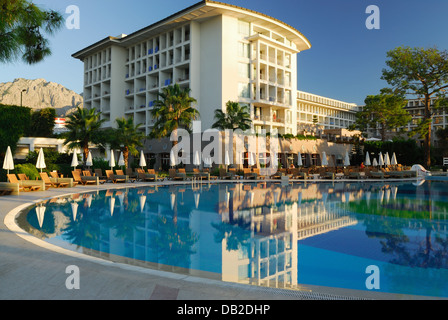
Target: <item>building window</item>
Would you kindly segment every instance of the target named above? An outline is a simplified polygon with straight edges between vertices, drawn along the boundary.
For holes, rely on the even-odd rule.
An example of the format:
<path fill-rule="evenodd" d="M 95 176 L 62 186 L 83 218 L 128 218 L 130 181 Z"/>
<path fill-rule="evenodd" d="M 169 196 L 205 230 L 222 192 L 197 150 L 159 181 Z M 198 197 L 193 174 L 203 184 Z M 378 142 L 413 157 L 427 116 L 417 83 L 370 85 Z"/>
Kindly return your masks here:
<path fill-rule="evenodd" d="M 244 58 L 250 58 L 250 45 L 246 43 L 239 42 L 238 45 L 238 56 Z"/>
<path fill-rule="evenodd" d="M 242 78 L 250 78 L 250 65 L 245 63 L 238 63 L 238 67 L 239 77 Z"/>
<path fill-rule="evenodd" d="M 288 110 L 286 112 L 286 123 L 291 124 L 292 122 L 291 112 L 292 111 Z"/>
<path fill-rule="evenodd" d="M 250 98 L 250 94 L 249 85 L 248 83 L 239 83 L 238 86 L 238 93 L 239 97 L 246 98 Z"/>
<path fill-rule="evenodd" d="M 251 23 L 240 20 L 238 22 L 238 27 L 239 33 L 245 36 L 249 36 L 250 34 L 250 24 Z"/>

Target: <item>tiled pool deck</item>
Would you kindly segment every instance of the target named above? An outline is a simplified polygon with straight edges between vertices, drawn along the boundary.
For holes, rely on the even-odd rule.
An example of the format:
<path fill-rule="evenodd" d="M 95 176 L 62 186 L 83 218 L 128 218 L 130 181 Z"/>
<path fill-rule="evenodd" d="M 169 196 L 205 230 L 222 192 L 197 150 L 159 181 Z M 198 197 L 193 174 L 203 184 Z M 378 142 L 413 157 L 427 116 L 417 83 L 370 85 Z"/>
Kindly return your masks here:
<path fill-rule="evenodd" d="M 111 183 L 98 186 L 78 186 L 74 188 L 52 189 L 41 192 L 22 193 L 18 196 L 0 196 L 0 300 L 173 300 L 269 300 L 340 299 L 426 299 L 421 297 L 348 290 L 333 288 L 307 286 L 304 291 L 294 291 L 266 288 L 258 288 L 241 284 L 234 284 L 188 276 L 118 264 L 76 254 L 68 254 L 37 244 L 30 236 L 19 230 L 9 230 L 8 225 L 13 224 L 12 214 L 21 206 L 40 200 L 67 194 L 107 189 L 115 187 L 135 187 L 136 183 L 125 185 L 112 185 Z M 78 266 L 80 274 L 80 289 L 68 290 L 65 284 L 70 274 L 66 273 L 66 268 L 72 265 Z M 145 183 L 137 183 L 141 186 Z"/>

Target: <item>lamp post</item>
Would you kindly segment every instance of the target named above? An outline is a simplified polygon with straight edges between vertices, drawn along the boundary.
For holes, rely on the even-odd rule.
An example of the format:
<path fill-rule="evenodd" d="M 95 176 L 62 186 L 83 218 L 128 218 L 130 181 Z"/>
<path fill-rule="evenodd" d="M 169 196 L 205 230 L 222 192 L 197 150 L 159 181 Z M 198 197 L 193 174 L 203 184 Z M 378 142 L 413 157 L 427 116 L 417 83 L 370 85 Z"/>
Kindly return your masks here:
<path fill-rule="evenodd" d="M 20 105 L 22 108 L 22 96 L 23 92 L 26 92 L 28 90 L 24 89 L 22 91 L 21 89 L 20 95 L 21 99 L 20 97 Z"/>

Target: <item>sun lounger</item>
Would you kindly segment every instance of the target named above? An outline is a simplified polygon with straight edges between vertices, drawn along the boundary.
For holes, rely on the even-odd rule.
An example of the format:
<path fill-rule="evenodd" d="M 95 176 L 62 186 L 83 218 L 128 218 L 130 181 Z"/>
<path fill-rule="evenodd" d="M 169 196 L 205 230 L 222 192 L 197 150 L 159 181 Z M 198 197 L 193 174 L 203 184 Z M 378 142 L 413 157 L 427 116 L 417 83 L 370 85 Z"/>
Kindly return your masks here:
<path fill-rule="evenodd" d="M 133 172 L 132 168 L 127 168 L 126 170 L 126 174 L 129 178 L 134 179 L 136 180 L 138 177 L 137 173 L 135 172 Z"/>
<path fill-rule="evenodd" d="M 136 168 L 137 178 L 140 181 L 155 181 L 155 177 L 151 175 L 146 173 L 143 169 L 140 168 Z"/>
<path fill-rule="evenodd" d="M 205 171 L 199 171 L 197 168 L 195 172 L 195 169 L 193 172 L 196 176 L 198 178 L 202 180 L 205 179 L 205 180 L 209 180 L 211 179 L 210 174 L 209 172 L 204 170 Z"/>
<path fill-rule="evenodd" d="M 276 172 L 269 177 L 272 179 L 281 179 L 282 175 L 281 173 L 277 171 L 278 172 Z"/>
<path fill-rule="evenodd" d="M 172 180 L 183 180 L 182 178 L 177 176 L 176 171 L 175 169 L 169 169 L 169 179 Z"/>
<path fill-rule="evenodd" d="M 20 174 L 17 174 L 18 179 L 21 181 L 26 181 L 30 179 L 25 175 L 27 174 L 22 173 L 18 173 Z"/>
<path fill-rule="evenodd" d="M 147 174 L 151 176 L 155 177 L 155 181 L 164 180 L 164 178 L 163 177 L 159 177 L 158 171 L 157 173 L 155 170 L 156 169 L 147 169 Z"/>
<path fill-rule="evenodd" d="M 252 171 L 255 175 L 256 173 L 256 179 L 264 179 L 267 178 L 263 175 L 261 175 L 260 170 L 259 168 L 253 168 Z"/>
<path fill-rule="evenodd" d="M 370 175 L 372 178 L 383 179 L 391 177 L 389 175 L 384 173 L 385 172 L 378 171 L 380 172 L 372 172 L 371 170 Z"/>
<path fill-rule="evenodd" d="M 44 181 L 46 189 L 51 187 L 56 188 L 60 188 L 69 187 L 69 182 L 64 182 L 53 179 L 50 179 L 50 178 L 46 172 L 40 172 L 39 174 L 42 180 Z"/>
<path fill-rule="evenodd" d="M 296 168 L 295 169 L 291 169 L 291 178 L 294 179 L 302 179 L 306 180 L 308 177 L 307 173 L 300 170 L 301 169 Z"/>
<path fill-rule="evenodd" d="M 223 180 L 228 180 L 232 179 L 233 174 L 231 172 L 227 172 L 226 169 L 222 168 L 219 168 L 219 178 Z"/>
<path fill-rule="evenodd" d="M 127 177 L 124 175 L 120 175 L 114 174 L 113 170 L 106 170 L 106 174 L 108 181 L 110 181 L 115 184 L 115 183 L 119 182 L 120 183 L 124 183 L 127 181 Z"/>
<path fill-rule="evenodd" d="M 244 179 L 255 179 L 256 181 L 257 177 L 257 174 L 253 172 L 252 172 L 250 168 L 245 168 L 244 167 L 243 172 Z"/>
<path fill-rule="evenodd" d="M 12 184 L 16 184 L 18 188 L 16 191 L 18 192 L 22 191 L 26 192 L 33 191 L 45 190 L 45 185 L 42 185 L 42 183 L 30 181 L 20 181 L 18 180 L 16 175 L 14 174 L 7 174 L 8 181 Z"/>
<path fill-rule="evenodd" d="M 169 169 L 169 177 L 170 179 L 175 181 L 178 180 L 186 180 L 186 174 L 182 173 L 178 174 L 180 173 L 176 172 L 176 169 Z"/>
<path fill-rule="evenodd" d="M 97 178 L 98 176 L 100 180 L 102 180 L 106 181 L 107 179 L 107 177 L 103 175 L 102 169 L 94 169 L 94 174 Z"/>
<path fill-rule="evenodd" d="M 98 185 L 99 183 L 99 178 L 97 177 L 85 176 L 81 176 L 80 172 L 76 171 L 72 171 L 73 180 L 78 183 L 83 185 L 87 185 L 89 184 L 94 185 Z"/>
<path fill-rule="evenodd" d="M 126 182 L 128 181 L 132 182 L 132 183 L 136 181 L 136 178 L 132 178 L 128 176 L 128 175 L 123 172 L 123 170 L 116 170 L 115 175 L 119 177 L 120 180 L 121 178 L 122 180 L 123 176 Z"/>
<path fill-rule="evenodd" d="M 183 180 L 187 180 L 186 174 L 186 170 L 183 168 L 179 168 L 176 173 L 176 176 L 183 178 Z"/>
<path fill-rule="evenodd" d="M 11 195 L 18 195 L 19 193 L 19 183 L 12 183 L 0 182 L 0 196 Z"/>
<path fill-rule="evenodd" d="M 59 178 L 59 174 L 57 172 L 53 171 L 51 171 L 50 174 L 51 178 L 55 178 L 55 179 Z"/>
<path fill-rule="evenodd" d="M 364 172 L 350 172 L 349 174 L 349 178 L 352 179 L 364 179 L 366 177 Z"/>
<path fill-rule="evenodd" d="M 410 171 L 406 170 L 404 171 L 391 171 L 387 173 L 392 177 L 397 178 L 407 178 L 416 177 L 416 172 L 414 171 Z"/>
<path fill-rule="evenodd" d="M 91 171 L 89 170 L 84 170 L 86 171 L 82 171 L 83 175 L 82 177 L 92 177 L 88 179 L 84 179 L 87 181 L 88 180 L 92 181 L 96 181 L 94 178 L 97 178 L 97 180 L 98 183 L 103 184 L 107 181 L 105 180 L 107 179 L 98 177 L 96 175 L 92 175 Z"/>

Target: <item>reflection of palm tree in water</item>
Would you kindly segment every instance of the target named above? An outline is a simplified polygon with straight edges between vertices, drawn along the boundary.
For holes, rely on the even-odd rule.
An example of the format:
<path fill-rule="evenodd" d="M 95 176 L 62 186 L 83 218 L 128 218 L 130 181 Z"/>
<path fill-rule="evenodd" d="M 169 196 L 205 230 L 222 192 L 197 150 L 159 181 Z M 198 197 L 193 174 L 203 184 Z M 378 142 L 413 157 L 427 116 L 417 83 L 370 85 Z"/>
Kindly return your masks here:
<path fill-rule="evenodd" d="M 246 222 L 243 217 L 234 218 L 235 214 L 234 209 L 233 195 L 229 199 L 229 221 L 227 222 L 213 223 L 211 224 L 217 231 L 214 236 L 215 243 L 222 243 L 223 240 L 226 239 L 226 249 L 229 251 L 237 250 L 243 246 L 247 244 L 247 240 L 249 240 L 251 236 L 250 226 L 250 222 Z"/>
<path fill-rule="evenodd" d="M 173 268 L 176 267 L 190 268 L 190 256 L 196 252 L 192 248 L 198 240 L 198 235 L 191 230 L 188 223 L 179 223 L 178 218 L 178 208 L 177 201 L 175 201 L 172 211 L 163 212 L 152 220 L 152 229 L 157 231 L 154 240 L 156 245 L 151 248 L 157 254 L 159 263 L 169 265 Z M 168 213 L 172 213 L 172 219 L 167 219 Z"/>

